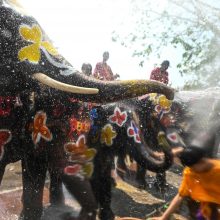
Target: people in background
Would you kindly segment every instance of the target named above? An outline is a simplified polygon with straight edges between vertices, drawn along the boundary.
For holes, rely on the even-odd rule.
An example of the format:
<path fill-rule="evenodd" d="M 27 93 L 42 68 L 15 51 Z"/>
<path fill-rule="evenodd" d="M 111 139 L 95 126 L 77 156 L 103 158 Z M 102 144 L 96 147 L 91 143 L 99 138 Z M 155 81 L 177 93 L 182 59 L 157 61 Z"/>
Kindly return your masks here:
<path fill-rule="evenodd" d="M 203 149 L 198 147 L 189 147 L 185 149 L 180 149 L 180 151 L 176 153 L 180 160 L 182 164 L 185 168 L 183 172 L 183 179 L 178 191 L 178 193 L 174 198 L 170 204 L 168 208 L 161 217 L 153 217 L 149 220 L 167 220 L 176 210 L 180 205 L 184 198 L 190 198 L 200 203 L 200 206 L 197 212 L 196 219 L 205 220 L 216 220 L 220 219 L 220 215 L 219 211 L 220 205 L 220 189 L 219 185 L 220 181 L 220 160 L 207 158 Z"/>
<path fill-rule="evenodd" d="M 109 58 L 109 52 L 107 51 L 106 50 L 103 54 L 103 58 L 102 62 L 98 62 L 95 67 L 93 74 L 94 77 L 98 79 L 103 80 L 109 81 L 117 79 L 120 76 L 117 74 L 114 75 L 112 71 L 110 66 L 107 63 L 107 62 Z"/>
<path fill-rule="evenodd" d="M 89 63 L 83 63 L 81 69 L 82 73 L 88 76 L 90 76 L 92 73 L 92 65 Z"/>
<path fill-rule="evenodd" d="M 167 85 L 169 82 L 169 75 L 167 70 L 170 64 L 171 63 L 167 60 L 165 60 L 161 63 L 161 67 L 156 67 L 156 68 L 152 70 L 150 77 L 150 80 L 155 80 L 163 83 Z"/>

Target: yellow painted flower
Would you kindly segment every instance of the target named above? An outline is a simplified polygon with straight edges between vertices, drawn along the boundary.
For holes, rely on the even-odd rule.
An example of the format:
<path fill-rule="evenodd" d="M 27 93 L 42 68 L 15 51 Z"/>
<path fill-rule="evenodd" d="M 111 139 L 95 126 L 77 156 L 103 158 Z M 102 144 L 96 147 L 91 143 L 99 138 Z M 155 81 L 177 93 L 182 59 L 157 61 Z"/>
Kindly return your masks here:
<path fill-rule="evenodd" d="M 168 111 L 169 111 L 172 104 L 172 101 L 168 100 L 165 95 L 163 95 L 155 93 L 151 93 L 149 96 L 150 96 L 150 100 L 152 101 L 154 105 L 159 105 L 163 110 Z"/>
<path fill-rule="evenodd" d="M 168 100 L 164 95 L 160 95 L 159 98 L 159 105 L 164 109 L 169 110 L 171 106 L 172 102 L 173 101 Z"/>
<path fill-rule="evenodd" d="M 113 140 L 117 135 L 116 133 L 113 129 L 112 125 L 110 124 L 105 125 L 102 129 L 101 134 L 101 143 L 106 143 L 107 146 L 111 146 L 113 144 Z"/>
<path fill-rule="evenodd" d="M 37 25 L 32 26 L 34 27 L 25 26 L 21 26 L 19 30 L 20 35 L 27 41 L 33 43 L 31 44 L 20 49 L 20 50 L 18 53 L 18 57 L 20 61 L 29 60 L 30 62 L 37 63 L 39 62 L 41 55 L 40 48 L 44 48 L 45 49 L 52 55 L 58 55 L 58 53 L 57 51 L 50 42 L 46 41 L 42 41 L 42 32 L 39 26 Z"/>
<path fill-rule="evenodd" d="M 149 100 L 153 102 L 154 105 L 158 104 L 157 95 L 157 93 L 150 93 L 149 96 Z"/>
<path fill-rule="evenodd" d="M 87 178 L 90 178 L 92 176 L 94 169 L 94 167 L 93 163 L 90 162 L 85 164 L 82 166 L 82 171 L 83 175 Z"/>

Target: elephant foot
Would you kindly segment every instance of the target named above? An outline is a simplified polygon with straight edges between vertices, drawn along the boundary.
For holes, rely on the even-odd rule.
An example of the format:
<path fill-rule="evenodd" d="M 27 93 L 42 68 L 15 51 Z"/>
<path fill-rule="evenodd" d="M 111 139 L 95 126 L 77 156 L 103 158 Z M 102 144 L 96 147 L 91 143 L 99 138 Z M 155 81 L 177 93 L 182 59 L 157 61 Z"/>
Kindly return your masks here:
<path fill-rule="evenodd" d="M 165 191 L 168 187 L 168 185 L 166 181 L 166 174 L 164 173 L 157 173 L 156 175 L 156 179 L 154 185 L 157 189 L 161 191 Z"/>
<path fill-rule="evenodd" d="M 114 220 L 115 218 L 115 216 L 112 210 L 110 209 L 112 208 L 100 208 L 99 215 L 99 219 L 102 220 Z"/>
<path fill-rule="evenodd" d="M 162 182 L 155 181 L 154 183 L 154 187 L 158 190 L 163 193 L 164 192 L 165 192 L 169 185 L 165 182 L 166 183 Z"/>
<path fill-rule="evenodd" d="M 138 187 L 138 188 L 142 189 L 146 189 L 147 185 L 147 183 L 145 177 L 145 172 L 137 172 L 136 175 L 135 180 L 137 181 Z"/>
<path fill-rule="evenodd" d="M 27 208 L 23 209 L 19 217 L 19 220 L 40 220 L 43 212 L 43 209 L 41 208 Z"/>
<path fill-rule="evenodd" d="M 115 179 L 112 177 L 111 178 L 111 185 L 112 187 L 116 187 L 117 184 Z"/>
<path fill-rule="evenodd" d="M 143 189 L 145 189 L 147 185 L 145 178 L 145 175 L 144 177 L 142 176 L 137 175 L 135 179 L 137 181 L 138 187 L 138 188 Z"/>
<path fill-rule="evenodd" d="M 78 219 L 81 220 L 96 220 L 97 211 L 90 212 L 86 211 L 88 210 L 82 209 L 79 215 Z"/>

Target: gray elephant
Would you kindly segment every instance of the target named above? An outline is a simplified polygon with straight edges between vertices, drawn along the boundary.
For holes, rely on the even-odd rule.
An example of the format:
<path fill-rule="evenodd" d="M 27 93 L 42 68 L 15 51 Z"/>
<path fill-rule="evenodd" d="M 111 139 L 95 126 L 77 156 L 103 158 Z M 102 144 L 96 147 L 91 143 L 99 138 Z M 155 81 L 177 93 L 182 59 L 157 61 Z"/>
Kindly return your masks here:
<path fill-rule="evenodd" d="M 47 120 L 49 122 L 53 121 L 55 116 L 64 121 L 65 117 L 50 114 L 53 110 L 53 102 L 63 103 L 67 103 L 71 97 L 83 101 L 90 101 L 100 103 L 105 103 L 133 97 L 151 92 L 156 92 L 165 94 L 169 99 L 173 99 L 173 90 L 161 83 L 144 80 L 140 80 L 104 82 L 85 76 L 73 68 L 64 57 L 62 57 L 54 47 L 36 20 L 31 16 L 26 13 L 17 1 L 7 0 L 1 0 L 0 5 L 0 67 L 1 73 L 0 90 L 0 181 L 1 181 L 7 164 L 15 161 L 22 160 L 23 182 L 25 186 L 23 189 L 23 215 L 24 219 L 39 219 L 42 211 L 42 194 L 38 192 L 43 190 L 41 189 L 44 179 L 44 174 L 41 177 L 40 173 L 44 173 L 46 168 L 42 164 L 47 163 L 45 159 L 46 155 L 50 155 L 47 143 L 52 142 L 54 145 L 60 138 L 54 124 L 51 125 L 51 131 L 46 125 Z M 36 112 L 33 112 L 30 96 L 33 92 L 41 95 L 39 82 L 48 88 L 52 88 L 50 95 L 45 99 L 42 94 L 42 102 L 38 99 L 39 104 Z M 71 177 L 64 175 L 63 180 L 67 187 L 72 181 Z M 41 146 L 45 146 L 42 151 Z M 53 171 L 54 166 L 52 166 L 51 171 Z M 50 100 L 50 102 L 44 100 Z"/>
<path fill-rule="evenodd" d="M 23 198 L 29 205 L 33 200 L 33 196 L 39 204 L 42 200 L 43 186 L 47 169 L 49 169 L 51 176 L 51 183 L 50 196 L 52 204 L 61 205 L 63 201 L 62 187 L 60 183 L 64 182 L 70 192 L 75 196 L 82 206 L 81 219 L 95 219 L 91 213 L 95 214 L 96 206 L 87 180 L 90 179 L 92 185 L 92 189 L 95 194 L 100 209 L 99 214 L 101 219 L 113 219 L 114 215 L 110 208 L 111 202 L 111 183 L 110 174 L 113 157 L 116 156 L 124 157 L 126 153 L 132 155 L 139 165 L 149 170 L 156 172 L 161 172 L 169 168 L 172 163 L 172 156 L 169 149 L 163 149 L 165 156 L 164 160 L 160 160 L 155 156 L 151 156 L 152 152 L 141 140 L 141 135 L 135 117 L 130 108 L 115 103 L 107 105 L 101 105 L 90 106 L 91 103 L 74 102 L 74 100 L 65 102 L 58 102 L 59 99 L 53 100 L 48 99 L 48 94 L 44 100 L 41 92 L 41 96 L 35 98 L 34 125 L 32 116 L 27 123 L 32 131 L 37 124 L 37 118 L 43 117 L 42 111 L 40 111 L 42 107 L 49 106 L 47 121 L 44 125 L 44 131 L 49 131 L 58 138 L 55 138 L 49 142 L 42 141 L 37 144 L 37 149 L 28 151 L 22 161 L 23 169 L 23 181 L 26 191 Z M 27 131 L 24 146 L 29 147 L 31 143 L 29 131 Z M 90 214 L 89 218 L 85 216 L 85 212 Z M 31 181 L 34 177 L 35 182 Z M 39 208 L 37 212 L 40 213 Z M 64 159 L 67 158 L 68 162 Z"/>
<path fill-rule="evenodd" d="M 140 112 L 147 108 L 149 110 L 147 115 L 139 114 L 139 118 L 141 125 L 141 129 L 149 146 L 156 151 L 158 144 L 157 136 L 162 132 L 166 135 L 166 140 L 163 140 L 163 144 L 173 148 L 180 147 L 196 146 L 204 148 L 206 151 L 208 157 L 219 157 L 219 128 L 220 126 L 219 109 L 220 104 L 218 95 L 220 91 L 219 88 L 211 88 L 204 91 L 180 91 L 176 93 L 173 101 L 166 100 L 166 97 L 160 94 L 155 94 L 147 95 L 139 99 L 137 106 Z M 165 173 L 160 173 L 156 182 L 158 187 L 165 187 L 166 179 Z M 138 171 L 138 177 L 140 181 L 145 182 L 145 169 L 140 167 Z"/>

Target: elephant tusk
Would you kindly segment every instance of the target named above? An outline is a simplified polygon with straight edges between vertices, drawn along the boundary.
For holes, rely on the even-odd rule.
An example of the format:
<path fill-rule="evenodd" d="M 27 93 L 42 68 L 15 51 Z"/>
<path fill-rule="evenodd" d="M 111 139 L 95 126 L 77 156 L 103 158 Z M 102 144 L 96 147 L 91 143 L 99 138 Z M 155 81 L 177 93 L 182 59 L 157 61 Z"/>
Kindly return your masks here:
<path fill-rule="evenodd" d="M 96 94 L 100 91 L 98 89 L 94 88 L 87 88 L 75 86 L 63 83 L 53 79 L 42 73 L 37 73 L 33 74 L 33 79 L 37 80 L 38 81 L 43 84 L 53 88 L 58 89 L 62 91 L 73 93 L 84 94 Z"/>

